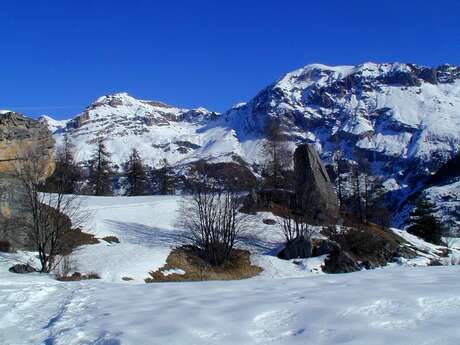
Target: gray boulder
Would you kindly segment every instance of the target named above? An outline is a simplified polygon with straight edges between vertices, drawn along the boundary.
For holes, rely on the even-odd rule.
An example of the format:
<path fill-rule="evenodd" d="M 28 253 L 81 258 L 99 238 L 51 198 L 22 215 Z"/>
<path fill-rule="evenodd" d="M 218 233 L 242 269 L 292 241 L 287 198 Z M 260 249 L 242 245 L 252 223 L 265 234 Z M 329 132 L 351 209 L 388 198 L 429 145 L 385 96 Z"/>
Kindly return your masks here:
<path fill-rule="evenodd" d="M 320 159 L 319 155 L 311 144 L 305 144 L 297 147 L 294 155 L 294 159 L 296 198 L 297 208 L 307 215 L 308 219 L 313 224 L 327 224 L 334 223 L 338 216 L 338 200 L 331 183 L 330 179 L 326 170 Z"/>
<path fill-rule="evenodd" d="M 325 261 L 322 270 L 326 273 L 348 273 L 358 271 L 362 269 L 359 264 L 348 252 L 344 251 L 337 247 L 331 252 Z"/>
<path fill-rule="evenodd" d="M 312 256 L 314 257 L 329 254 L 336 248 L 339 246 L 336 242 L 326 239 L 317 239 L 313 241 L 313 245 Z"/>
<path fill-rule="evenodd" d="M 9 268 L 9 272 L 20 274 L 31 273 L 36 272 L 36 269 L 31 266 L 28 264 L 17 264 Z"/>
<path fill-rule="evenodd" d="M 290 260 L 288 259 L 308 258 L 312 256 L 312 244 L 310 239 L 302 238 L 300 237 L 288 242 L 283 250 L 278 253 L 278 258 L 283 259 Z"/>

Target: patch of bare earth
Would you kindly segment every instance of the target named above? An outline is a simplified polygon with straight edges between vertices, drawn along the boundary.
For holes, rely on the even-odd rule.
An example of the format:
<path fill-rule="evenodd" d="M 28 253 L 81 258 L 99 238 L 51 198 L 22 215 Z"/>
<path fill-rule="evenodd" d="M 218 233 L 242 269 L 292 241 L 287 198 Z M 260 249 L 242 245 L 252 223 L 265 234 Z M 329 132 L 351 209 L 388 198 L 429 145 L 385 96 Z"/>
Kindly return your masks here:
<path fill-rule="evenodd" d="M 262 268 L 251 264 L 250 258 L 250 254 L 247 250 L 234 249 L 230 258 L 226 263 L 220 266 L 213 266 L 208 263 L 200 256 L 200 252 L 195 247 L 189 246 L 182 246 L 172 250 L 168 257 L 164 266 L 155 271 L 149 273 L 149 277 L 145 279 L 145 283 L 164 282 L 198 281 L 211 280 L 235 280 L 251 278 L 261 272 Z"/>

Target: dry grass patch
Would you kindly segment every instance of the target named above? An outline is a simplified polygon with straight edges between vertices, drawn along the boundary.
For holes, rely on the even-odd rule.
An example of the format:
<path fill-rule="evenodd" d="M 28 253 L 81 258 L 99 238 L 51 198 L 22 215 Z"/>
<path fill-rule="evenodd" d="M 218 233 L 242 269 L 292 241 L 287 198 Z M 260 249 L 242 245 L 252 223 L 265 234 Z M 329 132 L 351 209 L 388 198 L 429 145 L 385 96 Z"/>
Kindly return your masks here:
<path fill-rule="evenodd" d="M 62 236 L 63 245 L 59 253 L 63 255 L 68 255 L 76 248 L 83 245 L 97 244 L 99 241 L 93 234 L 85 233 L 81 229 L 77 228 L 78 229 L 72 229 Z"/>
<path fill-rule="evenodd" d="M 76 272 L 71 275 L 58 277 L 57 276 L 57 280 L 62 281 L 79 281 L 83 280 L 100 279 L 100 277 L 97 273 L 93 272 L 91 272 L 87 274 L 82 275 L 81 273 L 77 272 Z"/>
<path fill-rule="evenodd" d="M 164 266 L 157 270 L 148 274 L 151 276 L 145 279 L 145 283 L 162 282 L 197 281 L 212 280 L 233 280 L 246 279 L 255 276 L 263 270 L 259 267 L 251 264 L 250 258 L 250 254 L 247 250 L 234 249 L 230 258 L 227 262 L 220 266 L 213 266 L 208 263 L 200 256 L 200 252 L 196 247 L 188 246 L 182 246 L 172 250 L 168 257 Z"/>

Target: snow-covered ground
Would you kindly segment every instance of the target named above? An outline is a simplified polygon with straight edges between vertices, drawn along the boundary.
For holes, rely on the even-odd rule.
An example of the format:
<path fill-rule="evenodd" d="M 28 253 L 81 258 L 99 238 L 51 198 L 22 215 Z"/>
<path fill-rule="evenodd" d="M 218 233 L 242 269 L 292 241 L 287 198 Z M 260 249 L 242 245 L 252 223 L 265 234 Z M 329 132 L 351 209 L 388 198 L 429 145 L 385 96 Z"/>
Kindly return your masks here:
<path fill-rule="evenodd" d="M 282 239 L 275 225 L 264 225 L 261 220 L 274 217 L 267 213 L 253 217 L 252 233 L 240 244 L 253 252 L 252 261 L 265 269 L 258 277 L 242 281 L 143 284 L 143 280 L 150 270 L 162 267 L 171 248 L 177 245 L 181 232 L 175 221 L 181 198 L 169 196 L 129 197 L 89 197 L 84 199 L 84 207 L 90 211 L 91 217 L 85 229 L 100 238 L 113 234 L 121 240 L 119 244 L 102 243 L 82 247 L 72 256 L 77 270 L 84 273 L 95 272 L 101 275 L 101 280 L 74 282 L 58 282 L 51 276 L 37 274 L 19 275 L 8 272 L 7 268 L 18 261 L 34 261 L 33 253 L 0 254 L 0 344 L 10 345 L 29 344 L 188 344 L 366 344 L 460 344 L 460 332 L 457 321 L 460 316 L 460 266 L 424 267 L 408 268 L 414 265 L 426 265 L 431 251 L 437 250 L 402 232 L 410 242 L 424 247 L 428 258 L 420 257 L 410 262 L 402 262 L 383 269 L 346 274 L 328 275 L 318 273 L 324 257 L 292 261 L 278 260 L 274 255 Z M 122 277 L 131 277 L 133 281 L 123 281 Z"/>
<path fill-rule="evenodd" d="M 128 283 L 143 283 L 149 272 L 163 266 L 171 249 L 181 243 L 182 237 L 182 231 L 177 223 L 178 212 L 183 198 L 178 196 L 147 196 L 143 197 L 84 197 L 82 207 L 89 211 L 90 218 L 88 223 L 85 227 L 85 231 L 93 233 L 98 238 L 113 235 L 121 239 L 119 244 L 102 241 L 98 244 L 84 246 L 78 249 L 72 256 L 72 260 L 77 270 L 83 273 L 95 272 L 99 274 L 104 281 L 113 282 L 122 282 L 123 277 L 133 278 Z M 276 219 L 271 213 L 261 213 L 250 219 L 250 229 L 239 246 L 251 250 L 253 263 L 265 269 L 258 278 L 297 277 L 320 273 L 319 268 L 325 258 L 323 257 L 304 260 L 287 261 L 278 259 L 274 254 L 284 241 L 279 228 L 275 225 L 267 225 L 262 222 L 264 218 Z"/>

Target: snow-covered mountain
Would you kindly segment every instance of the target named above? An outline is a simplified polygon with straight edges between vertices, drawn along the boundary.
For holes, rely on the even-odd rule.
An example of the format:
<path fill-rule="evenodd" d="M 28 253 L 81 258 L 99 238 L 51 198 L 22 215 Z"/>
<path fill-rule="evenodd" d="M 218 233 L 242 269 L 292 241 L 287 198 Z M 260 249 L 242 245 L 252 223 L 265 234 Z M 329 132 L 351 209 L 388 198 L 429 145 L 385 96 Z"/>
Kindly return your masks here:
<path fill-rule="evenodd" d="M 339 150 L 352 160 L 365 158 L 371 162 L 374 171 L 386 177 L 389 188 L 400 191 L 398 199 L 403 200 L 408 191 L 420 189 L 427 178 L 460 150 L 460 67 L 445 65 L 435 68 L 399 63 L 366 63 L 361 65 L 331 67 L 318 64 L 309 65 L 287 74 L 263 90 L 247 103 L 242 103 L 219 115 L 202 108 L 191 110 L 176 107 L 153 101 L 138 100 L 124 93 L 103 96 L 70 121 L 57 124 L 50 119 L 46 119 L 58 142 L 66 132 L 77 145 L 78 159 L 83 161 L 89 158 L 97 136 L 102 134 L 108 138 L 107 145 L 117 163 L 124 162 L 133 148 L 137 148 L 147 163 L 157 166 L 165 159 L 173 166 L 203 159 L 213 161 L 238 161 L 238 157 L 250 164 L 264 162 L 261 150 L 267 124 L 274 120 L 281 123 L 287 140 L 294 144 L 307 141 L 315 143 L 325 162 L 330 161 L 334 152 Z"/>
<path fill-rule="evenodd" d="M 231 132 L 224 128 L 208 125 L 216 121 L 218 114 L 202 108 L 194 109 L 183 109 L 155 101 L 138 100 L 125 93 L 117 93 L 99 98 L 82 112 L 72 119 L 64 123 L 43 117 L 39 120 L 48 124 L 58 144 L 66 133 L 75 144 L 79 162 L 90 159 L 97 136 L 104 136 L 107 140 L 107 146 L 112 155 L 113 161 L 119 164 L 126 161 L 133 148 L 137 149 L 144 160 L 151 166 L 160 166 L 165 159 L 170 165 L 176 165 L 182 162 L 195 161 L 201 159 L 213 159 L 218 160 L 221 155 L 225 156 L 231 154 L 233 150 L 232 143 L 236 141 Z M 224 145 L 227 141 L 231 145 Z"/>
<path fill-rule="evenodd" d="M 366 63 L 358 66 L 329 67 L 322 65 L 310 65 L 288 74 L 262 91 L 248 103 L 234 108 L 224 114 L 227 120 L 238 132 L 239 137 L 243 138 L 249 135 L 262 136 L 267 120 L 275 118 L 283 124 L 287 135 L 294 141 L 308 141 L 316 143 L 326 159 L 337 145 L 351 157 L 361 154 L 373 161 L 390 163 L 381 165 L 387 175 L 399 176 L 396 180 L 403 181 L 401 177 L 432 172 L 459 150 L 460 142 L 460 67 L 444 66 L 434 69 L 399 63 L 387 64 Z"/>
<path fill-rule="evenodd" d="M 52 133 L 54 133 L 59 130 L 65 128 L 70 120 L 56 120 L 47 115 L 43 115 L 38 118 L 39 122 L 47 126 Z"/>

